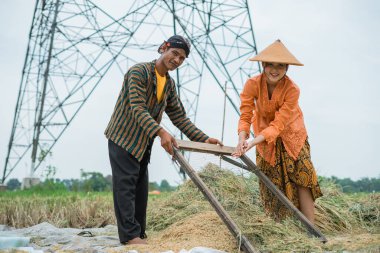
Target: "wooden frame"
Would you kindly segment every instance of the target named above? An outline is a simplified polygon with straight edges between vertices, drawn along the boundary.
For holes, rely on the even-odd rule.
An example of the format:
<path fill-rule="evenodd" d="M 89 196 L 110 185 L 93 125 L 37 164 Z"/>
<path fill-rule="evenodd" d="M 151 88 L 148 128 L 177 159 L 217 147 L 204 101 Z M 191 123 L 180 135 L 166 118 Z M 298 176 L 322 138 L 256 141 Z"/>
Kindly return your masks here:
<path fill-rule="evenodd" d="M 234 151 L 236 149 L 232 147 L 215 145 L 211 144 L 194 142 L 181 140 L 176 140 L 179 147 L 182 150 L 220 155 L 222 159 L 238 167 L 242 168 L 246 170 L 254 173 L 266 186 L 287 208 L 292 211 L 295 217 L 301 221 L 301 222 L 307 229 L 310 234 L 319 238 L 323 243 L 327 242 L 326 237 L 322 234 L 320 230 L 313 225 L 293 204 L 270 180 L 246 155 L 241 156 L 240 159 L 245 164 L 240 164 L 240 163 L 230 158 L 226 157 L 231 155 Z M 195 182 L 191 176 L 189 175 L 191 179 Z M 201 189 L 202 185 L 197 187 Z M 175 159 L 177 156 L 175 154 Z M 189 164 L 187 166 L 191 167 Z M 235 235 L 231 230 L 230 231 Z"/>
<path fill-rule="evenodd" d="M 254 248 L 249 241 L 245 236 L 241 234 L 240 230 L 236 224 L 215 197 L 212 192 L 206 185 L 187 161 L 183 156 L 179 150 L 174 147 L 174 157 L 181 167 L 187 174 L 203 194 L 209 202 L 213 207 L 219 216 L 228 228 L 232 235 L 241 242 L 240 248 L 245 252 L 250 253 L 258 253 L 259 251 Z"/>

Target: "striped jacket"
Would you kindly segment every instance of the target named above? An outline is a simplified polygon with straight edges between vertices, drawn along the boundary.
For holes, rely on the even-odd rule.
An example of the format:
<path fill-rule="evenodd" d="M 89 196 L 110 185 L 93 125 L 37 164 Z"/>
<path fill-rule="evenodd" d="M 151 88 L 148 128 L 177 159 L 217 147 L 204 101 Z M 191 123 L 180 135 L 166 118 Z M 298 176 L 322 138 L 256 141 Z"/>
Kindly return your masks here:
<path fill-rule="evenodd" d="M 159 104 L 157 100 L 156 90 L 155 61 L 137 64 L 131 67 L 125 76 L 122 88 L 120 92 L 110 121 L 105 131 L 106 138 L 109 139 L 132 154 L 138 161 L 142 160 L 145 151 L 148 145 L 152 143 L 157 133 L 161 128 L 160 124 L 164 110 L 174 125 L 184 133 L 191 141 L 204 142 L 208 139 L 208 136 L 195 126 L 186 115 L 184 108 L 177 94 L 174 80 L 167 74 L 163 97 Z"/>

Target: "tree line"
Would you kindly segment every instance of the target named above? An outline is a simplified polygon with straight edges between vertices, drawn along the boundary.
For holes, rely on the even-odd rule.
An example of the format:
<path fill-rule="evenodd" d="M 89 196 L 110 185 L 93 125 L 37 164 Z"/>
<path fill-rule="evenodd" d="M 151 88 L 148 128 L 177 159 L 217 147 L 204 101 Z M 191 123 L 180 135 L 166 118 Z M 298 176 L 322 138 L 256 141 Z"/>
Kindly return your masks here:
<path fill-rule="evenodd" d="M 51 167 L 47 173 L 46 172 L 45 178 L 39 185 L 33 186 L 33 190 L 40 191 L 46 190 L 57 191 L 61 190 L 64 191 L 81 191 L 86 192 L 95 191 L 93 192 L 112 191 L 112 175 L 103 176 L 103 174 L 98 172 L 86 172 L 83 170 L 81 170 L 80 179 L 65 179 L 53 178 L 56 168 Z M 162 183 L 152 182 L 149 183 L 149 191 L 157 190 L 161 192 L 174 191 L 176 187 L 170 185 L 168 181 L 164 179 L 160 182 Z M 17 190 L 21 189 L 22 183 L 16 178 L 11 178 L 6 184 L 8 190 Z"/>
<path fill-rule="evenodd" d="M 330 177 L 320 177 L 320 181 L 326 180 L 331 181 L 340 186 L 343 192 L 345 193 L 349 193 L 368 192 L 366 193 L 373 192 L 380 192 L 380 177 L 374 178 L 370 178 L 366 177 L 355 181 L 349 178 L 345 178 L 341 179 L 334 176 Z"/>
<path fill-rule="evenodd" d="M 112 191 L 112 179 L 111 175 L 103 176 L 102 173 L 96 172 L 86 172 L 82 169 L 80 179 L 60 179 L 51 177 L 55 174 L 55 168 L 51 167 L 47 172 L 44 179 L 41 184 L 35 186 L 36 189 L 55 190 L 80 191 L 94 191 L 98 192 L 103 191 Z M 344 193 L 371 192 L 380 192 L 380 177 L 376 178 L 370 178 L 366 177 L 355 181 L 349 178 L 343 178 L 343 179 L 334 176 L 330 177 L 319 177 L 319 181 L 330 181 L 340 186 Z M 160 183 L 154 182 L 149 182 L 149 191 L 153 191 L 157 190 L 161 192 L 166 192 L 175 190 L 176 186 L 171 186 L 168 181 L 164 179 Z M 16 190 L 21 188 L 21 183 L 17 178 L 9 179 L 6 185 L 8 190 Z"/>

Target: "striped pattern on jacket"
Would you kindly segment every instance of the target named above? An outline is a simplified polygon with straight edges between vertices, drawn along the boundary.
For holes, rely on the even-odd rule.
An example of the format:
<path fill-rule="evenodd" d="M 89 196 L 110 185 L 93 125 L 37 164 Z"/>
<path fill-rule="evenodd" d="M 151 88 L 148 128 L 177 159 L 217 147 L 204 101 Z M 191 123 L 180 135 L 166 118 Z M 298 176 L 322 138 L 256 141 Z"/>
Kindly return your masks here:
<path fill-rule="evenodd" d="M 164 110 L 174 125 L 192 141 L 205 142 L 209 137 L 195 126 L 186 115 L 185 110 L 177 94 L 174 80 L 167 74 L 163 97 L 159 104 L 157 100 L 156 90 L 155 61 L 151 62 L 141 63 L 132 66 L 124 77 L 123 85 L 118 97 L 111 119 L 105 131 L 106 138 L 109 139 L 132 154 L 138 161 L 142 160 L 145 151 L 148 145 L 152 143 L 158 132 L 161 128 L 160 124 Z"/>

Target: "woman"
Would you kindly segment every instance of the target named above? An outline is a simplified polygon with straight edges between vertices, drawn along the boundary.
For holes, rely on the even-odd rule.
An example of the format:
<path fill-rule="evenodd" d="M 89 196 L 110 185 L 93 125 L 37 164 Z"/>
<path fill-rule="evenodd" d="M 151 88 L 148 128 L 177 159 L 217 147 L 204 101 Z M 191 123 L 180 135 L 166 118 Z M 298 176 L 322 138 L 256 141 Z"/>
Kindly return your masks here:
<path fill-rule="evenodd" d="M 296 65 L 303 66 L 287 49 L 279 39 L 250 60 L 254 61 L 261 61 L 264 69 L 263 73 L 248 79 L 241 94 L 240 118 L 238 127 L 239 141 L 234 156 L 240 156 L 256 145 L 256 161 L 258 166 L 268 177 L 310 221 L 314 224 L 314 200 L 322 195 L 317 179 L 316 173 L 310 158 L 310 148 L 304 123 L 303 115 L 298 103 L 300 91 L 298 87 L 286 74 L 289 65 Z M 265 210 L 277 220 L 283 219 L 291 213 L 260 181 L 260 192 Z M 252 124 L 255 137 L 252 141 L 247 142 Z"/>

